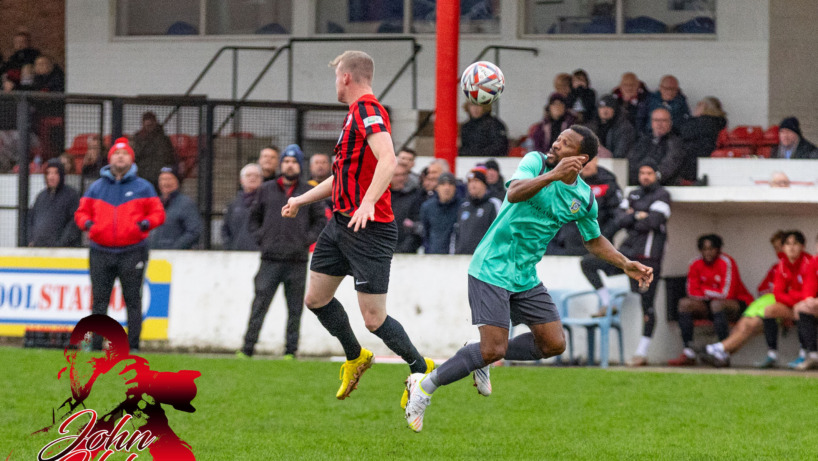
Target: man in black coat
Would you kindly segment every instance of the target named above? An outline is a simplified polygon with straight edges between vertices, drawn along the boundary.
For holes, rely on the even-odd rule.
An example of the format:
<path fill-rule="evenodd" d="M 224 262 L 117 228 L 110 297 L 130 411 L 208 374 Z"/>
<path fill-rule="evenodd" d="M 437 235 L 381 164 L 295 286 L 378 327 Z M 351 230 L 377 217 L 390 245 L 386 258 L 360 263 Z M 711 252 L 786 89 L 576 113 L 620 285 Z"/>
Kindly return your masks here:
<path fill-rule="evenodd" d="M 799 120 L 795 117 L 789 117 L 782 120 L 779 126 L 779 145 L 774 147 L 772 156 L 775 158 L 796 159 L 818 159 L 818 149 L 815 145 L 804 139 L 801 132 Z"/>
<path fill-rule="evenodd" d="M 508 155 L 508 142 L 506 126 L 502 121 L 492 115 L 490 105 L 483 106 L 467 103 L 466 108 L 469 115 L 469 120 L 461 126 L 461 145 L 459 151 L 459 156 L 503 157 Z"/>
<path fill-rule="evenodd" d="M 64 183 L 65 175 L 64 167 L 59 159 L 51 159 L 47 164 L 45 172 L 46 189 L 39 193 L 29 213 L 28 220 L 28 246 L 33 247 L 79 247 L 81 243 L 81 232 L 74 222 L 74 213 L 79 205 L 79 195 L 74 189 Z"/>
<path fill-rule="evenodd" d="M 681 138 L 672 131 L 672 122 L 670 112 L 662 107 L 653 111 L 651 115 L 651 133 L 642 135 L 628 154 L 629 172 L 628 185 L 638 185 L 638 168 L 646 161 L 650 161 L 658 165 L 659 180 L 661 185 L 681 185 L 684 180 L 695 181 L 695 177 L 683 177 L 683 172 L 696 171 L 688 167 L 689 163 L 698 161 L 695 156 L 688 156 L 684 149 Z"/>
<path fill-rule="evenodd" d="M 461 203 L 455 228 L 456 239 L 455 244 L 455 254 L 473 254 L 479 243 L 498 214 L 502 203 L 498 198 L 491 196 L 488 190 L 485 168 L 477 167 L 469 172 L 467 176 L 467 183 L 468 197 Z"/>
<path fill-rule="evenodd" d="M 427 199 L 421 207 L 420 215 L 423 233 L 423 243 L 426 254 L 452 254 L 454 250 L 454 229 L 458 216 L 458 212 L 461 200 L 457 196 L 457 181 L 453 174 L 445 172 L 438 177 L 438 184 L 435 190 L 436 194 Z"/>
<path fill-rule="evenodd" d="M 297 145 L 289 145 L 281 154 L 281 175 L 277 178 L 264 183 L 259 192 L 259 197 L 250 210 L 249 230 L 255 237 L 261 251 L 261 264 L 255 278 L 255 296 L 242 350 L 237 352 L 238 357 L 251 357 L 265 317 L 278 286 L 283 283 L 288 309 L 285 352 L 286 358 L 294 358 L 297 350 L 301 317 L 303 306 L 310 245 L 316 241 L 327 221 L 323 203 L 317 202 L 307 205 L 293 218 L 282 217 L 281 209 L 292 196 L 300 196 L 313 187 L 300 180 L 303 162 L 303 154 Z"/>

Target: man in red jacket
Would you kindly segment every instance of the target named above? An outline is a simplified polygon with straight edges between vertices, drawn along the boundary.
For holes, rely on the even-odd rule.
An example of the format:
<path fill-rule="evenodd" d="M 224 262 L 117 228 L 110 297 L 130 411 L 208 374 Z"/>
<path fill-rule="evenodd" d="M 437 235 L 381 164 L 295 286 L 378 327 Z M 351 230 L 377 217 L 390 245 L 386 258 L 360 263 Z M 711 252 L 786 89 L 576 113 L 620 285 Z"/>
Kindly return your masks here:
<path fill-rule="evenodd" d="M 753 299 L 741 279 L 736 262 L 732 257 L 721 251 L 723 240 L 716 233 L 700 236 L 697 243 L 701 256 L 693 260 L 689 267 L 687 279 L 687 297 L 680 299 L 678 306 L 679 316 L 678 321 L 684 346 L 683 353 L 676 359 L 668 361 L 669 366 L 687 366 L 696 364 L 696 354 L 692 348 L 694 328 L 694 318 L 712 318 L 715 330 L 720 341 L 725 340 L 729 334 L 728 320 L 736 321 Z"/>
<path fill-rule="evenodd" d="M 816 256 L 805 270 L 802 293 L 805 298 L 796 304 L 794 308 L 798 319 L 798 331 L 802 354 L 795 361 L 791 362 L 791 368 L 799 370 L 808 370 L 818 368 L 818 329 L 816 319 L 818 315 L 818 256 Z"/>
<path fill-rule="evenodd" d="M 93 300 L 92 313 L 106 315 L 115 279 L 119 277 L 127 310 L 128 326 L 128 339 L 131 351 L 138 351 L 142 320 L 142 303 L 141 290 L 145 271 L 148 261 L 148 247 L 146 241 L 150 230 L 163 224 L 165 217 L 164 209 L 153 187 L 148 181 L 137 176 L 137 167 L 134 163 L 134 152 L 125 137 L 117 139 L 108 154 L 109 165 L 101 169 L 100 178 L 92 184 L 81 199 L 74 217 L 77 227 L 88 232 L 91 243 L 89 263 Z M 101 337 L 94 336 L 94 349 L 101 349 Z"/>
<path fill-rule="evenodd" d="M 776 270 L 773 293 L 776 302 L 771 304 L 759 302 L 765 297 L 759 298 L 750 305 L 728 338 L 721 342 L 707 345 L 705 351 L 700 357 L 704 361 L 716 367 L 729 366 L 729 357 L 763 328 L 768 345 L 768 358 L 757 366 L 764 368 L 773 368 L 777 360 L 777 319 L 795 320 L 794 306 L 805 298 L 803 284 L 812 260 L 811 256 L 804 251 L 805 237 L 800 231 L 786 231 L 783 240 L 783 249 L 784 257 L 780 260 Z"/>

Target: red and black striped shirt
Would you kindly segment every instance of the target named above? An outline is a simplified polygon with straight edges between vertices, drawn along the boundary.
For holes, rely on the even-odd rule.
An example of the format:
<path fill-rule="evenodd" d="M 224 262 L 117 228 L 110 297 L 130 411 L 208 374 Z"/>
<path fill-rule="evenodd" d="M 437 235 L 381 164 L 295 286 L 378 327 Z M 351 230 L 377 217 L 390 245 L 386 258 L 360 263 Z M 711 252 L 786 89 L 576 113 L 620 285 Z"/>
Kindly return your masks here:
<path fill-rule="evenodd" d="M 376 159 L 367 141 L 367 136 L 374 133 L 384 132 L 391 133 L 391 126 L 388 114 L 373 94 L 367 94 L 352 103 L 345 119 L 342 131 L 334 150 L 335 158 L 332 169 L 334 177 L 332 191 L 333 210 L 351 215 L 357 210 L 372 181 L 377 163 Z M 391 193 L 388 188 L 375 204 L 374 222 L 390 222 L 394 220 L 391 203 Z"/>

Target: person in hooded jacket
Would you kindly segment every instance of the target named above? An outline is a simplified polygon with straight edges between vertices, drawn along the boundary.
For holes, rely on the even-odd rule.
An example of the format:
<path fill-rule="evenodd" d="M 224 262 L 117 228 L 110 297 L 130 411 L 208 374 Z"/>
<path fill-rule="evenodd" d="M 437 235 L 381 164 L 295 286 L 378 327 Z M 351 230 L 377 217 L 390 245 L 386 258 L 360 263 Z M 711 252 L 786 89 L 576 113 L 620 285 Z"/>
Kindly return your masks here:
<path fill-rule="evenodd" d="M 264 182 L 250 211 L 249 230 L 255 237 L 261 251 L 261 263 L 254 280 L 255 294 L 242 349 L 236 355 L 243 358 L 252 356 L 265 318 L 278 286 L 283 283 L 288 312 L 286 332 L 285 356 L 291 359 L 295 357 L 298 345 L 301 316 L 304 304 L 309 248 L 317 239 L 327 222 L 324 205 L 321 201 L 303 206 L 301 212 L 292 218 L 282 217 L 281 209 L 291 197 L 299 196 L 313 188 L 301 176 L 304 156 L 299 146 L 292 143 L 281 152 L 280 175 L 275 179 Z"/>
<path fill-rule="evenodd" d="M 468 197 L 460 204 L 458 220 L 455 226 L 455 254 L 473 254 L 478 245 L 499 212 L 503 202 L 489 193 L 484 167 L 476 167 L 470 171 L 467 177 L 467 183 Z"/>
<path fill-rule="evenodd" d="M 33 247 L 79 247 L 81 243 L 81 231 L 74 222 L 73 216 L 79 205 L 79 195 L 72 187 L 65 184 L 65 171 L 62 162 L 58 159 L 50 159 L 46 165 L 45 174 L 46 188 L 38 194 L 28 216 L 28 246 Z"/>
<path fill-rule="evenodd" d="M 599 138 L 601 147 L 609 152 L 608 156 L 615 158 L 627 158 L 628 153 L 636 141 L 637 137 L 637 131 L 629 120 L 621 104 L 614 96 L 609 94 L 602 97 L 597 108 L 598 116 L 586 124 Z M 604 151 L 600 150 L 600 157 L 605 157 Z"/>
<path fill-rule="evenodd" d="M 176 167 L 171 166 L 161 168 L 158 180 L 160 197 L 166 214 L 166 218 L 164 224 L 153 230 L 150 236 L 150 248 L 155 249 L 171 249 L 178 250 L 191 249 L 198 243 L 202 233 L 203 223 L 195 202 L 190 197 L 180 192 L 181 176 Z"/>
<path fill-rule="evenodd" d="M 438 178 L 438 183 L 435 189 L 436 194 L 427 199 L 421 207 L 420 214 L 423 236 L 423 244 L 426 254 L 452 254 L 454 250 L 454 228 L 458 218 L 458 211 L 461 201 L 456 194 L 457 180 L 453 174 L 444 171 Z"/>

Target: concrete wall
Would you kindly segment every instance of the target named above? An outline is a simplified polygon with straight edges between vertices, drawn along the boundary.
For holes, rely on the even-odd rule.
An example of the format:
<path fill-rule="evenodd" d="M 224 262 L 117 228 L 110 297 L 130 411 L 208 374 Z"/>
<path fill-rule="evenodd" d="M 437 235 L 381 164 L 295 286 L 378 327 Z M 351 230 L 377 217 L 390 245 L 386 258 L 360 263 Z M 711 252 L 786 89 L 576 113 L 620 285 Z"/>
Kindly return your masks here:
<path fill-rule="evenodd" d="M 661 76 L 669 73 L 677 76 L 692 105 L 701 97 L 715 95 L 721 98 L 733 124 L 767 124 L 769 0 L 720 0 L 718 4 L 718 38 L 681 38 L 663 37 L 631 39 L 518 38 L 519 2 L 503 2 L 501 35 L 488 37 L 464 36 L 461 41 L 460 68 L 464 68 L 487 44 L 537 47 L 539 56 L 516 52 L 502 52 L 500 64 L 507 78 L 507 87 L 500 105 L 500 116 L 507 123 L 511 137 L 519 136 L 540 117 L 555 74 L 583 67 L 589 72 L 593 86 L 601 95 L 617 85 L 621 74 L 632 70 L 652 88 L 656 87 Z M 93 0 L 68 0 L 66 18 L 67 55 L 70 66 L 68 80 L 69 90 L 76 93 L 167 94 L 184 92 L 215 52 L 224 45 L 285 45 L 285 41 L 274 37 L 226 38 L 170 37 L 144 38 L 114 38 L 111 29 L 113 22 L 112 3 Z M 359 43 L 299 44 L 294 49 L 295 100 L 334 103 L 333 76 L 325 63 L 345 49 L 359 46 L 373 54 L 377 62 L 375 90 L 378 94 L 408 56 L 409 44 Z M 435 37 L 418 35 L 418 41 L 424 48 L 418 58 L 419 109 L 431 109 L 434 103 Z M 226 56 L 202 82 L 196 92 L 214 97 L 230 97 L 230 59 Z M 286 95 L 286 60 L 282 58 L 272 68 L 254 95 L 257 99 L 283 99 Z M 312 29 L 311 2 L 294 2 L 294 36 L 307 36 Z M 410 80 L 407 73 L 383 102 L 397 109 L 411 107 Z M 264 63 L 266 55 L 262 53 L 240 58 L 240 94 Z"/>
<path fill-rule="evenodd" d="M 777 124 L 785 117 L 796 115 L 800 120 L 804 137 L 814 142 L 818 141 L 818 111 L 814 110 L 818 102 L 818 75 L 815 71 L 814 64 L 818 58 L 818 36 L 815 32 L 815 26 L 818 21 L 818 8 L 813 0 L 770 0 L 769 36 L 769 124 Z"/>

